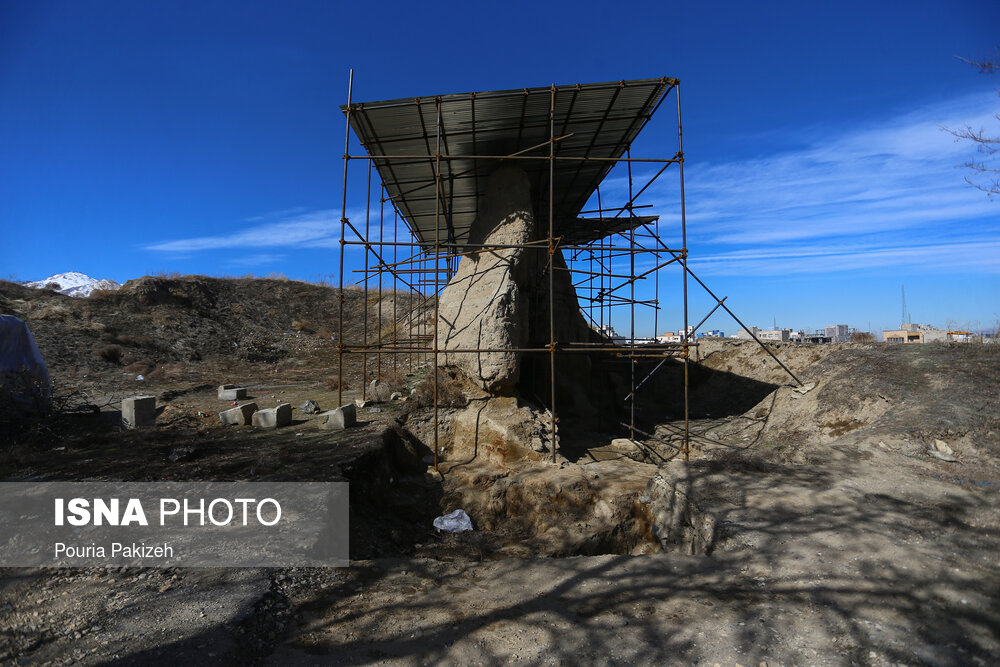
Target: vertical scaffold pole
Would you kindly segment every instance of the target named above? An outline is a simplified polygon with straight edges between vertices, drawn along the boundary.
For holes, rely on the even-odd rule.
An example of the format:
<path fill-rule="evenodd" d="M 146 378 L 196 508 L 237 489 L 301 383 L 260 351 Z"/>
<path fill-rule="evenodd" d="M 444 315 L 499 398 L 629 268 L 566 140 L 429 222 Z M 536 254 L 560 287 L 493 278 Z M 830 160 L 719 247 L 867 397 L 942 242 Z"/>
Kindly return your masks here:
<path fill-rule="evenodd" d="M 552 83 L 550 94 L 549 124 L 550 128 L 549 147 L 549 196 L 548 229 L 549 316 L 550 400 L 552 444 L 552 456 L 553 462 L 557 461 L 558 442 L 556 408 L 556 385 L 554 315 L 554 255 L 556 250 L 554 244 L 554 156 L 555 148 L 554 115 L 556 88 Z"/>
<path fill-rule="evenodd" d="M 393 270 L 392 295 L 393 300 L 392 331 L 392 348 L 398 348 L 398 325 L 397 304 L 399 289 L 397 278 L 397 273 Z M 395 205 L 393 205 L 393 261 L 394 267 L 397 263 L 397 244 L 398 240 L 397 236 L 398 220 Z M 392 354 L 394 382 L 398 376 L 397 361 L 399 352 Z M 386 197 L 386 190 L 383 183 L 382 192 L 383 201 Z"/>
<path fill-rule="evenodd" d="M 629 439 L 635 439 L 636 370 L 635 345 L 635 310 L 636 304 L 635 295 L 636 282 L 634 278 L 636 274 L 635 265 L 636 248 L 635 239 L 635 227 L 631 226 L 629 237 L 630 280 L 630 350 L 629 355 L 630 377 L 630 422 Z M 628 211 L 629 217 L 633 216 L 631 205 L 633 198 L 633 183 L 630 147 L 626 149 L 628 186 Z"/>
<path fill-rule="evenodd" d="M 369 312 L 368 301 L 369 273 L 369 254 L 371 249 L 370 240 L 370 206 L 372 163 L 369 159 L 367 176 L 366 189 L 365 229 L 364 250 L 364 283 L 363 319 L 362 378 L 362 401 L 367 400 L 368 356 L 368 328 Z"/>
<path fill-rule="evenodd" d="M 339 311 L 337 345 L 338 353 L 338 405 L 343 405 L 343 362 L 344 346 L 343 335 L 344 293 L 344 267 L 346 214 L 346 206 L 348 174 L 350 127 L 353 81 L 353 67 L 349 75 L 348 102 L 347 101 L 344 160 L 342 188 L 342 208 L 340 236 L 339 281 L 338 280 Z"/>
<path fill-rule="evenodd" d="M 436 97 L 436 136 L 435 159 L 435 229 L 434 252 L 434 286 L 433 363 L 432 367 L 434 394 L 433 400 L 434 410 L 434 470 L 438 472 L 439 445 L 438 420 L 439 381 L 438 364 L 439 347 L 438 342 L 439 289 L 440 227 L 441 175 L 440 167 L 441 157 L 441 102 L 440 97 Z"/>
<path fill-rule="evenodd" d="M 688 253 L 686 231 L 686 219 L 684 169 L 684 161 L 680 89 L 678 83 L 675 88 L 677 101 L 679 177 L 681 205 L 682 244 L 681 255 L 683 282 L 683 313 L 684 341 L 683 345 L 684 405 L 684 435 L 683 448 L 685 461 L 689 460 L 690 450 L 690 422 L 689 399 L 689 359 L 690 341 L 687 335 L 688 331 L 688 276 L 687 261 Z"/>
<path fill-rule="evenodd" d="M 377 333 L 376 364 L 376 373 L 375 378 L 380 384 L 382 380 L 382 370 L 383 318 L 383 306 L 382 302 L 383 294 L 383 282 L 384 268 L 380 267 L 378 277 Z M 384 207 L 385 199 L 383 195 L 380 199 L 379 222 L 379 232 L 378 243 L 382 244 L 384 236 Z M 384 245 L 380 245 L 379 261 L 384 265 L 384 260 L 381 255 L 384 251 Z"/>

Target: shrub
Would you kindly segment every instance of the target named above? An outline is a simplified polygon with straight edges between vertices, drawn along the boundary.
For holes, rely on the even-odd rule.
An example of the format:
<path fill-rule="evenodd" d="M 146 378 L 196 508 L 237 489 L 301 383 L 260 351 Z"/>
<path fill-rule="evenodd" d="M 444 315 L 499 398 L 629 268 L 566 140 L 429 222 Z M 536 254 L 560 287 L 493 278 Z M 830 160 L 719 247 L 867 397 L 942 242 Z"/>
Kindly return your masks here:
<path fill-rule="evenodd" d="M 337 376 L 331 376 L 326 379 L 324 384 L 329 391 L 348 390 L 350 389 L 350 385 L 345 378 L 343 381 L 339 380 Z"/>
<path fill-rule="evenodd" d="M 147 379 L 151 380 L 173 382 L 178 381 L 184 378 L 187 370 L 186 365 L 182 362 L 175 362 L 161 365 L 157 367 L 147 374 Z"/>
<path fill-rule="evenodd" d="M 456 379 L 445 372 L 438 370 L 438 407 L 462 407 L 467 404 L 468 400 L 461 388 L 461 384 Z M 416 385 L 416 392 L 413 398 L 418 406 L 425 407 L 434 405 L 434 382 L 432 378 L 426 378 Z"/>
<path fill-rule="evenodd" d="M 139 361 L 125 365 L 124 370 L 131 374 L 139 374 L 146 375 L 153 369 L 153 365 L 147 362 Z"/>
<path fill-rule="evenodd" d="M 405 388 L 405 384 L 403 378 L 390 372 L 384 372 L 375 385 L 374 390 L 370 386 L 366 388 L 369 399 L 381 402 L 389 401 L 391 396 L 395 392 L 403 392 Z"/>
<path fill-rule="evenodd" d="M 122 348 L 117 345 L 107 345 L 102 347 L 98 351 L 98 355 L 102 360 L 113 363 L 118 363 L 122 357 Z"/>

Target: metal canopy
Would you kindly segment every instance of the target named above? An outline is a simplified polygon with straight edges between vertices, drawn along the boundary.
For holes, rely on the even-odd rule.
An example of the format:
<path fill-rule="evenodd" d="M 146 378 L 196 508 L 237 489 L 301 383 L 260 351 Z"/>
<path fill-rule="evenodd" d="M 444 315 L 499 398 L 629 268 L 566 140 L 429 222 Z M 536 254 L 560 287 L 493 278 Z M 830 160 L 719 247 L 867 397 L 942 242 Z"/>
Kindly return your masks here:
<path fill-rule="evenodd" d="M 555 228 L 555 235 L 562 238 L 562 242 L 567 245 L 585 245 L 616 233 L 622 233 L 647 224 L 651 224 L 658 220 L 658 216 L 603 218 L 581 218 L 569 221 L 556 221 Z"/>
<path fill-rule="evenodd" d="M 476 214 L 487 176 L 505 159 L 514 160 L 530 175 L 537 219 L 547 220 L 549 197 L 549 139 L 554 135 L 554 220 L 575 220 L 593 192 L 640 132 L 669 90 L 679 82 L 671 78 L 650 79 L 445 95 L 352 104 L 341 107 L 376 168 L 391 199 L 420 243 L 433 244 L 437 219 L 440 243 L 465 243 Z M 438 170 L 442 176 L 438 194 L 435 186 Z M 554 110 L 552 132 L 550 136 L 550 109 Z"/>

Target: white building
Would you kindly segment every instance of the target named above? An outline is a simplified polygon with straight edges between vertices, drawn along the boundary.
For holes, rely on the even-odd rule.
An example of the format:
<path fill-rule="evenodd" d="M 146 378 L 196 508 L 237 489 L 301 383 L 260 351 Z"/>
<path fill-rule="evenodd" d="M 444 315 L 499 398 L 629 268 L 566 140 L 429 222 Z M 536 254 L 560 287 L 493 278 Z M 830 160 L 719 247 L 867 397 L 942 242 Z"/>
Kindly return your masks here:
<path fill-rule="evenodd" d="M 826 337 L 830 338 L 831 342 L 848 342 L 850 339 L 850 333 L 848 325 L 844 324 L 837 324 L 835 325 L 827 325 L 824 331 Z"/>
<path fill-rule="evenodd" d="M 792 329 L 762 330 L 756 327 L 749 327 L 749 329 L 760 341 L 781 342 L 789 342 L 791 338 Z M 734 334 L 734 338 L 745 340 L 752 340 L 753 336 L 744 329 L 741 330 Z"/>
<path fill-rule="evenodd" d="M 603 335 L 609 339 L 615 344 L 625 344 L 628 340 L 623 336 L 619 335 L 609 323 L 604 325 L 601 325 L 598 331 Z"/>
<path fill-rule="evenodd" d="M 757 334 L 758 339 L 762 341 L 781 342 L 789 342 L 791 337 L 792 331 L 791 329 L 777 329 L 775 330 L 766 330 L 758 331 Z"/>

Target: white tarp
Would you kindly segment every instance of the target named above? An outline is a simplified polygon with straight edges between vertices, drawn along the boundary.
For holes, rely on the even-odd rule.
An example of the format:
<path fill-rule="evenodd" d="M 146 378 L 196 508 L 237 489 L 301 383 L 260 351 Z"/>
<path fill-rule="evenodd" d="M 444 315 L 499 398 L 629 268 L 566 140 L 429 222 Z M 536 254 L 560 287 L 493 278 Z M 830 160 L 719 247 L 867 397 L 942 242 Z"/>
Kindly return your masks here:
<path fill-rule="evenodd" d="M 32 335 L 25 322 L 13 316 L 0 314 L 0 410 L 17 409 L 21 410 L 48 411 L 51 406 L 51 389 L 48 371 L 45 363 Z"/>
<path fill-rule="evenodd" d="M 458 509 L 448 514 L 435 518 L 432 525 L 439 531 L 453 533 L 469 531 L 474 530 L 471 520 L 467 513 L 463 509 Z"/>

